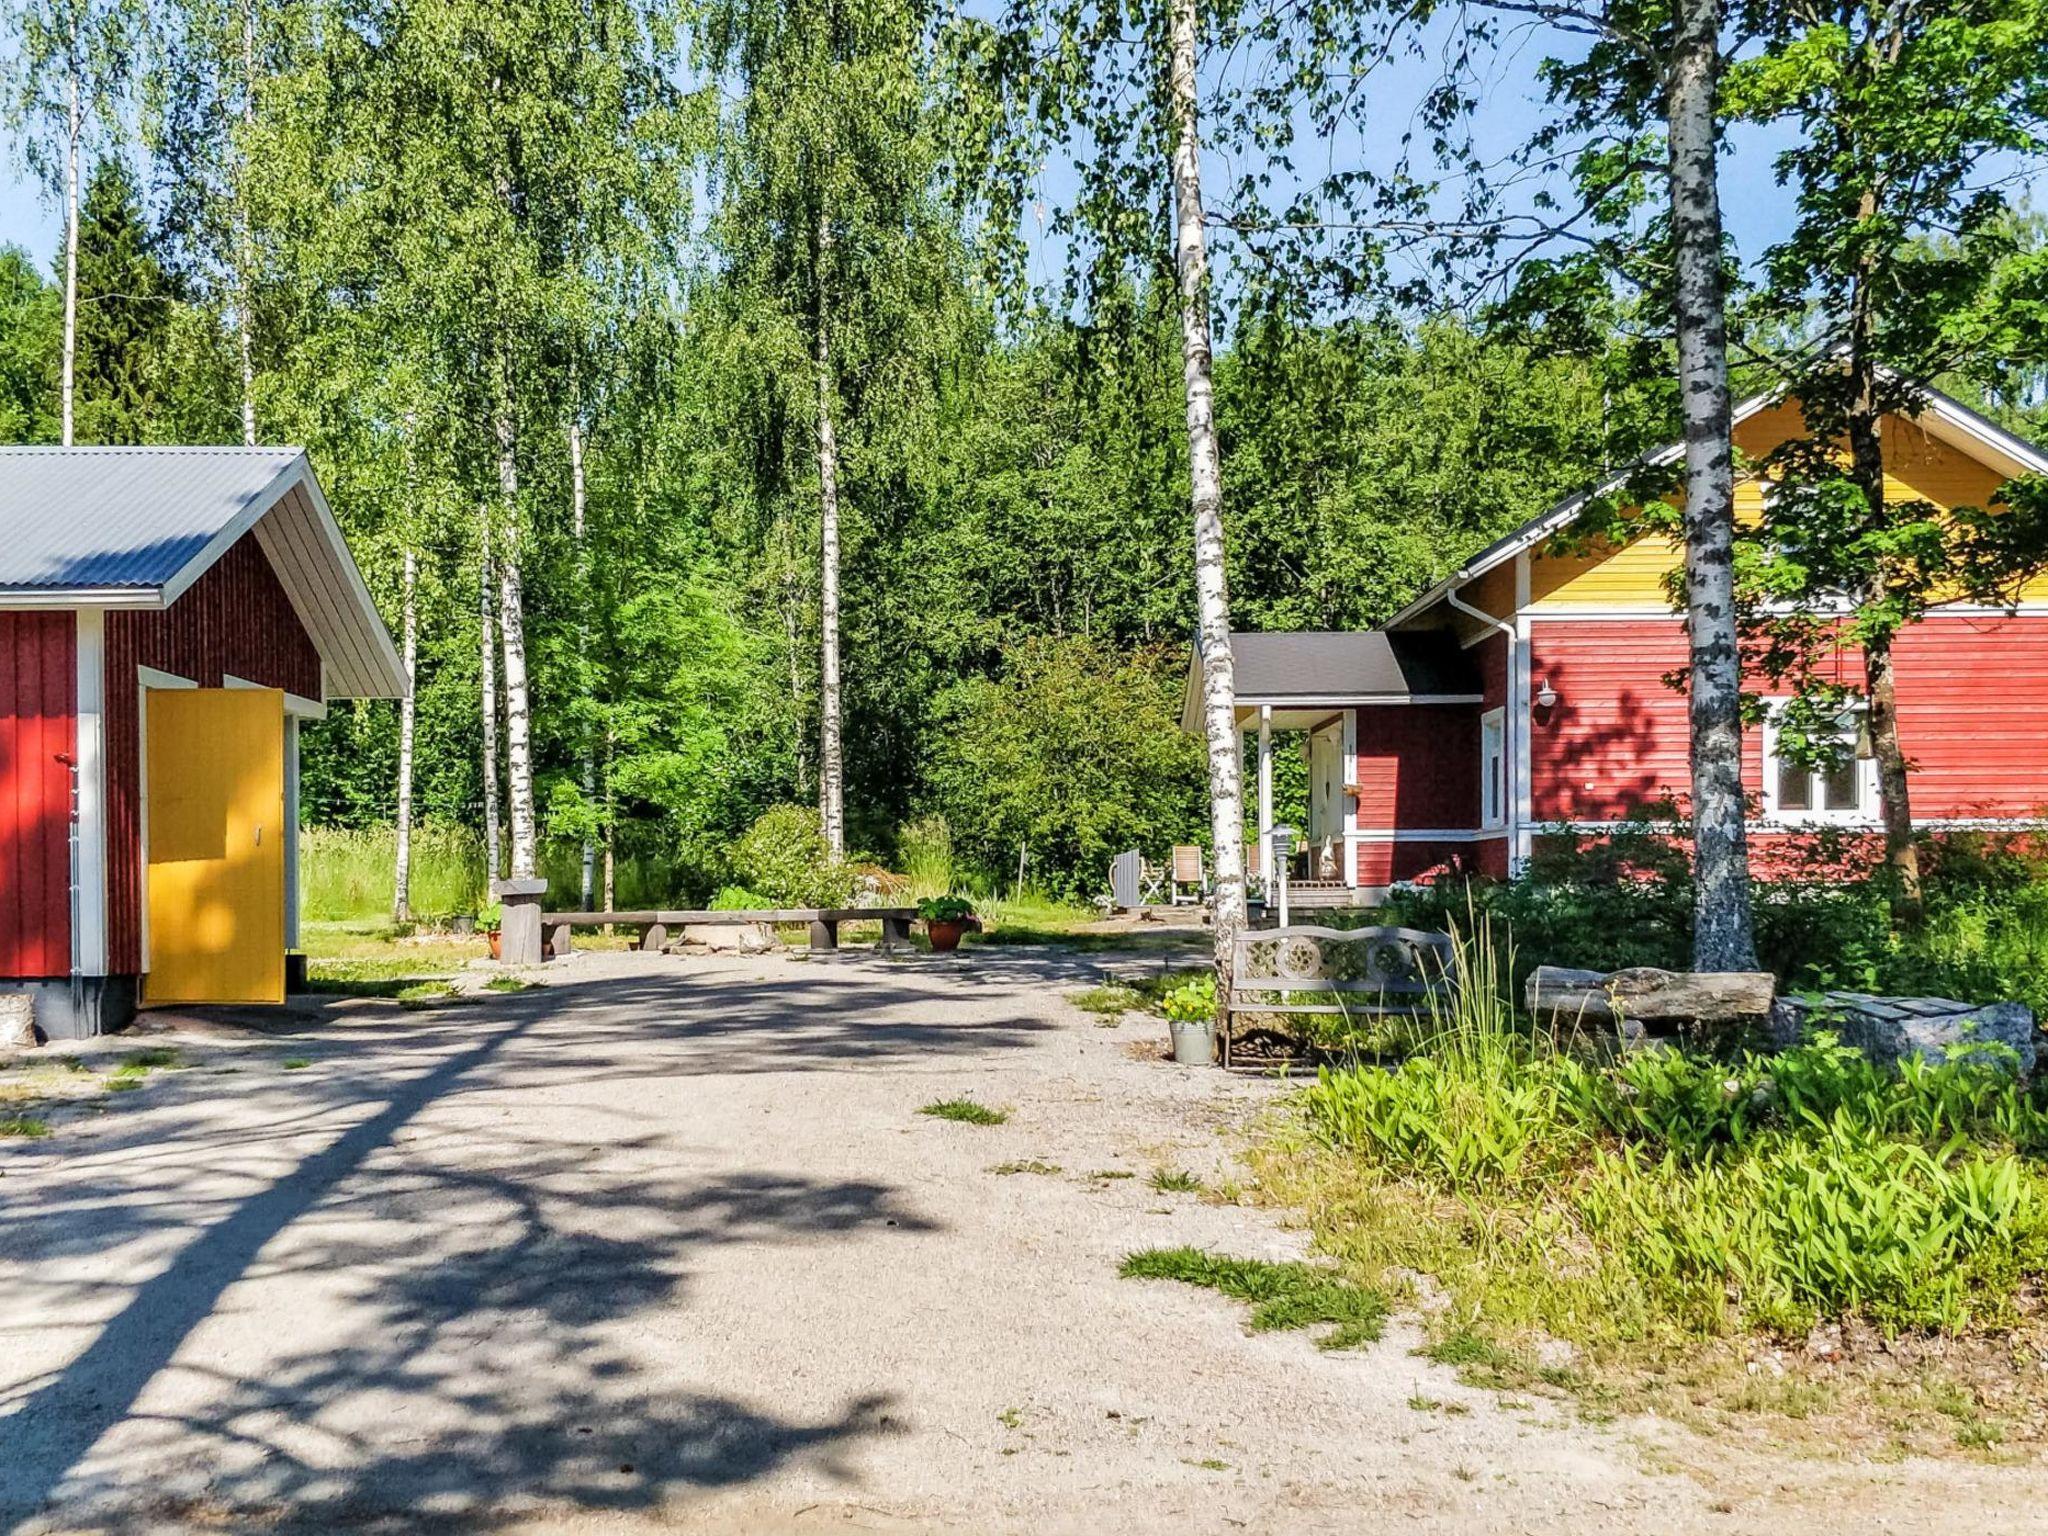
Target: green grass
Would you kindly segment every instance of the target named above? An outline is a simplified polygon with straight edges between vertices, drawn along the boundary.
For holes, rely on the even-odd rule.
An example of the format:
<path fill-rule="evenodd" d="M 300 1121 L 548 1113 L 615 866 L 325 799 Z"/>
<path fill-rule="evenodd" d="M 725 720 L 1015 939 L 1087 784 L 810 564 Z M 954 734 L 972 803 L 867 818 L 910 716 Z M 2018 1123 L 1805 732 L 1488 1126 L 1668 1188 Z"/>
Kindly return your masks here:
<path fill-rule="evenodd" d="M 348 829 L 307 827 L 300 834 L 302 911 L 313 922 L 387 922 L 393 905 L 395 833 L 391 827 Z M 477 911 L 486 881 L 483 839 L 472 829 L 428 823 L 414 828 L 409 884 L 411 910 L 432 919 Z M 676 905 L 680 892 L 676 869 L 665 860 L 626 855 L 616 861 L 617 900 L 622 910 Z M 541 844 L 539 871 L 556 891 L 576 891 L 580 878 L 580 844 L 558 838 Z"/>
<path fill-rule="evenodd" d="M 1252 1305 L 1250 1325 L 1254 1331 L 1287 1331 L 1327 1326 L 1317 1346 L 1329 1350 L 1352 1348 L 1380 1339 L 1388 1309 L 1385 1298 L 1377 1291 L 1353 1284 L 1333 1269 L 1298 1262 L 1278 1263 L 1213 1255 L 1189 1246 L 1131 1253 L 1119 1270 L 1124 1278 L 1164 1279 L 1210 1289 Z"/>
<path fill-rule="evenodd" d="M 516 993 L 536 988 L 539 984 L 526 978 L 512 975 L 495 975 L 484 983 L 484 989 L 496 993 Z"/>
<path fill-rule="evenodd" d="M 980 1126 L 992 1126 L 1004 1123 L 1010 1118 L 1007 1110 L 992 1108 L 967 1098 L 958 1098 L 933 1102 L 922 1107 L 918 1113 L 936 1118 Z"/>
<path fill-rule="evenodd" d="M 987 1172 L 999 1176 L 1010 1176 L 1024 1174 L 1050 1176 L 1059 1174 L 1062 1170 L 1059 1165 L 1034 1159 L 1001 1163 L 990 1167 Z"/>
<path fill-rule="evenodd" d="M 1123 1170 L 1097 1170 L 1087 1175 L 1088 1180 L 1106 1182 L 1132 1179 L 1136 1176 L 1132 1172 Z"/>
<path fill-rule="evenodd" d="M 1114 1018 L 1125 1012 L 1142 1008 L 1145 999 L 1135 988 L 1121 984 L 1109 984 L 1086 989 L 1068 995 L 1067 1001 L 1080 1010 Z"/>
<path fill-rule="evenodd" d="M 177 1051 L 169 1048 L 155 1047 L 127 1053 L 107 1077 L 107 1088 L 113 1092 L 132 1091 L 141 1087 L 149 1072 L 159 1069 L 172 1069 L 181 1067 L 183 1063 Z"/>
<path fill-rule="evenodd" d="M 1198 1192 L 1202 1187 L 1202 1181 L 1195 1175 L 1184 1170 L 1170 1170 L 1161 1168 L 1155 1170 L 1150 1178 L 1151 1187 L 1160 1192 L 1185 1193 Z"/>
<path fill-rule="evenodd" d="M 311 1065 L 310 1059 L 303 1057 L 293 1057 L 282 1060 L 281 1067 L 285 1070 L 298 1070 L 306 1068 Z"/>
<path fill-rule="evenodd" d="M 26 1115 L 17 1115 L 0 1119 L 0 1138 L 40 1139 L 49 1135 L 50 1129 L 46 1121 L 37 1117 Z"/>
<path fill-rule="evenodd" d="M 455 999 L 458 995 L 452 985 L 445 981 L 432 980 L 412 983 L 401 988 L 392 994 L 403 1007 L 410 1009 L 430 1008 Z"/>

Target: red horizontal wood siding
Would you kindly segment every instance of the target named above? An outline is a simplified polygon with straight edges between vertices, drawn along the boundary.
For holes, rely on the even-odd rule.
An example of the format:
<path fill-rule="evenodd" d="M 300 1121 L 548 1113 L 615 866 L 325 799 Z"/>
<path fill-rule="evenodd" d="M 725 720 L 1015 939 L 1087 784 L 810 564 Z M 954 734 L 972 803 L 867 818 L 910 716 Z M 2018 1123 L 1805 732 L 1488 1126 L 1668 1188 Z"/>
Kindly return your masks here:
<path fill-rule="evenodd" d="M 75 618 L 67 612 L 0 614 L 0 918 L 0 977 L 16 979 L 64 977 L 72 970 L 70 835 L 77 676 Z"/>
<path fill-rule="evenodd" d="M 140 769 L 138 668 L 150 667 L 188 679 L 203 687 L 220 687 L 225 675 L 317 700 L 322 694 L 320 658 L 253 533 L 242 538 L 168 609 L 156 612 L 109 611 L 106 623 L 109 880 L 108 909 L 110 971 L 128 975 L 140 971 L 141 919 Z"/>
<path fill-rule="evenodd" d="M 1902 631 L 1894 650 L 1901 743 L 1911 765 L 1912 810 L 1916 820 L 2033 816 L 2048 809 L 2048 616 L 1936 615 Z M 1690 786 L 1686 697 L 1661 679 L 1686 665 L 1686 641 L 1677 618 L 1644 619 L 1534 623 L 1530 643 L 1532 681 L 1555 687 L 1560 701 L 1549 711 L 1536 711 L 1532 739 L 1532 801 L 1537 820 L 1613 821 L 1667 797 L 1683 802 Z M 1761 793 L 1761 731 L 1751 728 L 1744 736 L 1744 781 L 1752 796 Z M 1834 674 L 1847 687 L 1861 686 L 1860 658 L 1844 652 Z M 1752 676 L 1747 686 L 1765 695 L 1773 691 L 1766 680 Z"/>
<path fill-rule="evenodd" d="M 1357 884 L 1376 888 L 1397 881 L 1425 881 L 1456 870 L 1506 875 L 1506 847 L 1504 838 L 1482 843 L 1466 841 L 1366 841 L 1358 844 Z"/>
<path fill-rule="evenodd" d="M 1478 708 L 1470 705 L 1381 705 L 1357 709 L 1356 826 L 1362 830 L 1423 830 L 1468 829 L 1477 826 L 1478 804 L 1477 760 Z"/>

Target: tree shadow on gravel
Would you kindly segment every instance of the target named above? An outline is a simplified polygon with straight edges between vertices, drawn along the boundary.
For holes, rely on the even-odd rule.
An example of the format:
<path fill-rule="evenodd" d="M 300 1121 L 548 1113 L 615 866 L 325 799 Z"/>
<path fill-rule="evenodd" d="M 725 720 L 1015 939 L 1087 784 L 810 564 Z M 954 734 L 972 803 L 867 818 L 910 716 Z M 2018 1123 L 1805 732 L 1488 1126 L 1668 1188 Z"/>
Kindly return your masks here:
<path fill-rule="evenodd" d="M 0 1367 L 0 1530 L 26 1523 L 207 1524 L 317 1530 L 366 1525 L 486 1529 L 557 1505 L 597 1511 L 651 1507 L 691 1490 L 741 1484 L 797 1457 L 840 1479 L 851 1442 L 892 1431 L 888 1395 L 865 1396 L 820 1415 L 781 1417 L 761 1405 L 690 1392 L 686 1372 L 650 1370 L 636 1341 L 649 1327 L 688 1331 L 692 1256 L 716 1244 L 834 1240 L 856 1232 L 916 1232 L 933 1226 L 886 1185 L 764 1170 L 717 1178 L 689 1177 L 662 1133 L 592 1144 L 521 1134 L 519 1121 L 415 1125 L 424 1110 L 471 1095 L 555 1089 L 637 1072 L 691 1070 L 686 1046 L 704 1026 L 671 1021 L 675 989 L 627 986 L 598 1000 L 567 987 L 508 997 L 456 1020 L 406 1018 L 391 1029 L 332 1041 L 300 1025 L 284 1038 L 314 1057 L 314 1071 L 204 1082 L 191 1073 L 155 1103 L 121 1104 L 89 1146 L 93 1173 L 68 1173 L 57 1159 L 0 1213 L 0 1332 L 34 1328 L 42 1315 L 105 1316 L 83 1348 L 58 1370 L 8 1383 Z M 791 1070 L 940 1047 L 900 1020 L 871 1040 L 847 1022 L 783 1028 L 775 1047 Z M 91 1289 L 98 1254 L 130 1242 L 162 1257 Z M 233 1321 L 240 1312 L 293 1320 L 287 1338 L 249 1338 Z M 222 1122 L 208 1095 L 248 1094 L 252 1123 Z M 685 1054 L 651 1068 L 635 1040 Z M 980 1047 L 1025 1034 L 993 1025 Z"/>

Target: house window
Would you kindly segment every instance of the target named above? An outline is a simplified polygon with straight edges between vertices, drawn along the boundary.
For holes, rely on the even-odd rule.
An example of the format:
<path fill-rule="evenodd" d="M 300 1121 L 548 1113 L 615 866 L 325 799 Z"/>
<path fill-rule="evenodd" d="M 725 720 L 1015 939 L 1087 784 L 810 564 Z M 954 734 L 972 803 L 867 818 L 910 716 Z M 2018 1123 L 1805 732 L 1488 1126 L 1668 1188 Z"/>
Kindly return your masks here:
<path fill-rule="evenodd" d="M 1861 821 L 1876 817 L 1878 806 L 1876 771 L 1862 705 L 1854 705 L 1844 709 L 1827 732 L 1814 734 L 1816 744 L 1824 742 L 1835 749 L 1820 767 L 1798 761 L 1779 751 L 1779 706 L 1766 721 L 1763 738 L 1765 803 L 1766 816 L 1790 822 Z"/>
<path fill-rule="evenodd" d="M 1483 713 L 1480 721 L 1481 825 L 1483 829 L 1493 829 L 1506 825 L 1507 771 L 1504 709 L 1497 708 Z"/>

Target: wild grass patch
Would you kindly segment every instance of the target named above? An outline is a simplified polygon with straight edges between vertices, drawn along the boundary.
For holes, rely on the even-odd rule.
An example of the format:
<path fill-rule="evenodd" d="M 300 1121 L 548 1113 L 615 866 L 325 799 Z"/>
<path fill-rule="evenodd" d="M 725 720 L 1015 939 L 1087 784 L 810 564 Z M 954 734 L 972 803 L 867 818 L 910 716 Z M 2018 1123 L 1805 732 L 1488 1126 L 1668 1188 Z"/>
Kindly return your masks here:
<path fill-rule="evenodd" d="M 1069 994 L 1067 1000 L 1080 1010 L 1111 1018 L 1143 1007 L 1144 997 L 1135 988 L 1119 983 L 1093 987 Z"/>
<path fill-rule="evenodd" d="M 38 1139 L 46 1137 L 51 1133 L 47 1121 L 32 1115 L 12 1115 L 0 1119 L 0 1138 Z"/>
<path fill-rule="evenodd" d="M 1394 1066 L 1327 1069 L 1296 1100 L 1302 1120 L 1257 1159 L 1266 1194 L 1307 1208 L 1321 1248 L 1364 1285 L 1398 1285 L 1406 1274 L 1429 1275 L 1445 1297 L 1432 1313 L 1430 1354 L 1475 1381 L 1503 1388 L 1542 1383 L 1581 1392 L 1593 1378 L 1577 1361 L 1666 1365 L 1710 1344 L 1739 1358 L 1758 1340 L 1799 1341 L 1823 1326 L 1885 1338 L 1990 1339 L 2042 1324 L 2038 1299 L 2048 1268 L 2048 1184 L 2039 1159 L 2048 1142 L 2048 1100 L 1994 1065 L 1965 1059 L 1889 1072 L 1824 1035 L 1777 1055 L 1717 1059 L 1669 1051 L 1598 1057 L 1567 1051 L 1518 1020 L 1504 999 L 1509 962 L 1485 969 L 1496 949 L 1482 925 L 1478 943 L 1460 942 L 1461 992 L 1437 1006 L 1425 1051 Z M 1739 1377 L 1698 1389 L 1731 1411 L 1817 1416 L 1821 1399 L 1739 1385 Z M 1573 1345 L 1574 1365 L 1548 1364 L 1545 1339 Z"/>
<path fill-rule="evenodd" d="M 509 994 L 535 989 L 540 983 L 515 975 L 501 974 L 490 977 L 484 984 L 484 990 L 496 993 Z"/>
<path fill-rule="evenodd" d="M 1032 1175 L 1055 1176 L 1062 1172 L 1060 1165 L 1036 1159 L 1027 1159 L 1001 1163 L 991 1166 L 987 1171 L 996 1176 Z"/>
<path fill-rule="evenodd" d="M 1217 1256 L 1189 1246 L 1133 1252 L 1119 1268 L 1123 1278 L 1171 1280 L 1212 1290 L 1250 1304 L 1252 1331 L 1283 1331 L 1327 1327 L 1316 1343 L 1324 1350 L 1353 1348 L 1380 1339 L 1388 1309 L 1383 1294 L 1350 1282 L 1333 1269 L 1299 1262 L 1282 1263 Z"/>
<path fill-rule="evenodd" d="M 1185 1170 L 1160 1168 L 1154 1170 L 1150 1180 L 1151 1187 L 1159 1192 L 1178 1193 L 1197 1193 L 1204 1187 L 1199 1177 Z"/>
<path fill-rule="evenodd" d="M 980 1126 L 991 1126 L 1003 1124 L 1009 1119 L 1009 1110 L 992 1108 L 966 1097 L 932 1102 L 920 1108 L 919 1114 L 949 1121 Z"/>

